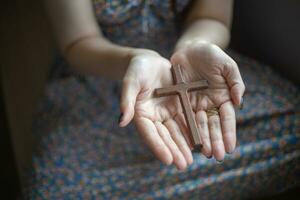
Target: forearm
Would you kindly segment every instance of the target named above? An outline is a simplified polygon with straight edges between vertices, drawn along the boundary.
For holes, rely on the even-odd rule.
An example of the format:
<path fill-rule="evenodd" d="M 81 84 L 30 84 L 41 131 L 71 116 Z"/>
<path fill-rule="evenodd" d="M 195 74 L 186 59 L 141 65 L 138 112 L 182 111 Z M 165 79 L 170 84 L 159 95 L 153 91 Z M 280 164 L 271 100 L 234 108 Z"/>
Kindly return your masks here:
<path fill-rule="evenodd" d="M 139 49 L 130 47 L 122 46 L 114 44 L 107 40 L 101 37 L 91 37 L 80 41 L 65 52 L 65 56 L 69 63 L 74 69 L 80 73 L 98 76 L 102 76 L 113 79 L 121 79 L 124 75 L 130 62 L 133 57 L 143 53 L 158 54 L 155 52 L 150 50 L 144 49 Z"/>
<path fill-rule="evenodd" d="M 53 29 L 57 39 L 58 45 L 62 53 L 72 67 L 79 72 L 85 74 L 107 76 L 105 77 L 116 79 L 121 79 L 132 57 L 136 54 L 147 51 L 133 48 L 119 46 L 106 40 L 101 33 L 101 28 L 98 26 L 97 21 L 94 15 L 93 8 L 90 0 L 44 0 Z"/>
<path fill-rule="evenodd" d="M 124 73 L 132 55 L 132 48 L 118 46 L 111 43 L 103 38 L 97 37 L 91 37 L 82 40 L 73 45 L 64 52 L 65 57 L 69 63 L 74 69 L 80 73 L 85 74 L 100 76 L 104 76 L 115 79 L 119 79 Z"/>
<path fill-rule="evenodd" d="M 229 43 L 230 39 L 230 32 L 227 26 L 221 22 L 217 20 L 211 19 L 198 19 L 189 25 L 183 34 L 179 39 L 176 45 L 175 50 L 180 49 L 193 43 L 198 42 L 206 42 L 214 44 L 218 46 L 223 49 L 227 47 Z"/>

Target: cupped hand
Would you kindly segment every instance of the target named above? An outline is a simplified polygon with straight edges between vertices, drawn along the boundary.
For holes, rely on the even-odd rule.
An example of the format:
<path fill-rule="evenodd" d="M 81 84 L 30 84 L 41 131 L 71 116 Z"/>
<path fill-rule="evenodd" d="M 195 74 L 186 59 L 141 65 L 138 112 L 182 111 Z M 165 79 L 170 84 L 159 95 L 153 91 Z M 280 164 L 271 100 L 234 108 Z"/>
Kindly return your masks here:
<path fill-rule="evenodd" d="M 196 42 L 176 51 L 171 58 L 172 65 L 181 64 L 183 75 L 186 82 L 190 82 L 204 79 L 208 81 L 208 89 L 192 92 L 190 96 L 191 103 L 195 112 L 196 122 L 198 125 L 203 144 L 202 153 L 208 157 L 213 156 L 220 162 L 224 159 L 225 152 L 229 153 L 233 152 L 236 144 L 236 120 L 234 108 L 234 104 L 240 106 L 242 103 L 242 97 L 245 90 L 245 86 L 242 79 L 237 65 L 234 60 L 227 55 L 224 51 L 217 46 L 209 43 L 201 42 Z M 206 111 L 213 108 L 217 108 L 219 111 L 219 115 L 207 115 Z"/>
<path fill-rule="evenodd" d="M 123 114 L 123 116 L 120 121 L 120 127 L 126 126 L 133 118 L 140 135 L 156 156 L 160 160 L 166 164 L 175 164 L 178 169 L 184 169 L 193 162 L 191 151 L 191 146 L 188 139 L 186 131 L 182 130 L 182 109 L 178 97 L 174 96 L 159 98 L 153 98 L 153 93 L 155 89 L 167 86 L 172 84 L 171 67 L 171 63 L 166 59 L 155 53 L 150 53 L 146 52 L 133 57 L 128 68 L 123 80 L 122 92 L 120 109 Z"/>

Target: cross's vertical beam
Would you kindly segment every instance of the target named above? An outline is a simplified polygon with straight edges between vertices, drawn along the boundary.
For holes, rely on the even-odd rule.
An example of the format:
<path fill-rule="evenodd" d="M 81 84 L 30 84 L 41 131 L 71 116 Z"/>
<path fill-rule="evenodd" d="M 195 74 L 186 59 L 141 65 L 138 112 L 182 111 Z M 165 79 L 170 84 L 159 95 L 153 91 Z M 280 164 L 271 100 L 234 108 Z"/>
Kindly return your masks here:
<path fill-rule="evenodd" d="M 180 91 L 180 95 L 179 95 L 181 103 L 183 108 L 184 114 L 189 131 L 190 130 L 193 144 L 195 149 L 200 150 L 202 147 L 202 143 L 203 145 L 200 135 L 199 130 L 197 127 L 196 121 L 195 120 L 195 116 L 189 99 L 188 92 L 187 90 L 183 91 Z"/>
<path fill-rule="evenodd" d="M 176 86 L 176 84 L 184 83 L 182 72 L 180 66 L 181 65 L 176 65 L 171 68 L 173 68 L 172 73 L 173 71 L 173 78 Z"/>

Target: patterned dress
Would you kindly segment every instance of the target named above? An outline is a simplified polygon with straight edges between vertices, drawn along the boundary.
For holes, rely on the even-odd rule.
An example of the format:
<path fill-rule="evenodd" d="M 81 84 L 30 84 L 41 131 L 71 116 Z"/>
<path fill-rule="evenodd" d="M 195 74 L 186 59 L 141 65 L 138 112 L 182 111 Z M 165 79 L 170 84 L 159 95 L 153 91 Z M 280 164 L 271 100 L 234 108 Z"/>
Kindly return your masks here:
<path fill-rule="evenodd" d="M 220 164 L 199 154 L 193 154 L 194 162 L 185 172 L 180 172 L 173 166 L 166 166 L 159 162 L 142 142 L 135 129 L 133 124 L 124 129 L 118 128 L 119 103 L 120 83 L 97 77 L 84 77 L 71 73 L 56 72 L 49 81 L 43 100 L 38 109 L 34 126 L 34 135 L 37 142 L 31 169 L 23 176 L 26 181 L 23 192 L 26 197 L 32 199 L 192 199 L 238 199 L 253 198 L 277 193 L 300 183 L 300 108 L 300 91 L 291 83 L 272 71 L 270 67 L 229 51 L 229 53 L 238 64 L 247 88 L 244 98 L 244 109 L 237 113 L 237 133 L 238 145 L 234 153 L 226 156 L 224 162 Z M 177 1 L 176 5 L 172 1 L 146 0 L 106 0 L 94 0 L 95 13 L 104 35 L 112 41 L 119 44 L 155 49 L 168 57 L 179 34 L 178 22 L 183 11 L 187 7 L 188 1 Z M 55 69 L 69 68 L 61 58 L 55 61 Z"/>

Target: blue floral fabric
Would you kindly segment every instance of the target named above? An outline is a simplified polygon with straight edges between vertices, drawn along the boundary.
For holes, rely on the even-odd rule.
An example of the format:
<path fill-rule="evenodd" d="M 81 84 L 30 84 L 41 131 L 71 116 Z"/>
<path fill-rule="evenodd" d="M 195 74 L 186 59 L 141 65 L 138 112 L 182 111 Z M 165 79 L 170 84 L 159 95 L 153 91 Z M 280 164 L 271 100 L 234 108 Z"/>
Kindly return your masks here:
<path fill-rule="evenodd" d="M 233 154 L 227 155 L 223 163 L 218 163 L 213 159 L 208 159 L 197 153 L 193 154 L 194 162 L 186 171 L 180 172 L 173 166 L 166 166 L 157 161 L 138 135 L 133 124 L 124 129 L 118 128 L 119 103 L 120 83 L 97 77 L 83 77 L 74 74 L 51 80 L 47 86 L 43 100 L 38 110 L 34 127 L 34 135 L 37 141 L 36 151 L 33 156 L 32 169 L 24 176 L 26 180 L 23 192 L 26 197 L 32 199 L 217 199 L 239 199 L 252 198 L 276 193 L 300 183 L 300 171 L 300 91 L 293 84 L 276 74 L 270 67 L 230 51 L 229 53 L 238 64 L 247 88 L 244 98 L 244 109 L 237 113 L 237 148 Z M 179 33 L 175 19 L 187 5 L 188 1 L 180 1 L 174 2 L 153 0 L 111 1 L 94 0 L 95 12 L 104 35 L 118 44 L 149 48 L 159 51 L 168 56 Z M 55 64 L 61 67 L 67 67 L 66 63 L 60 61 Z"/>

